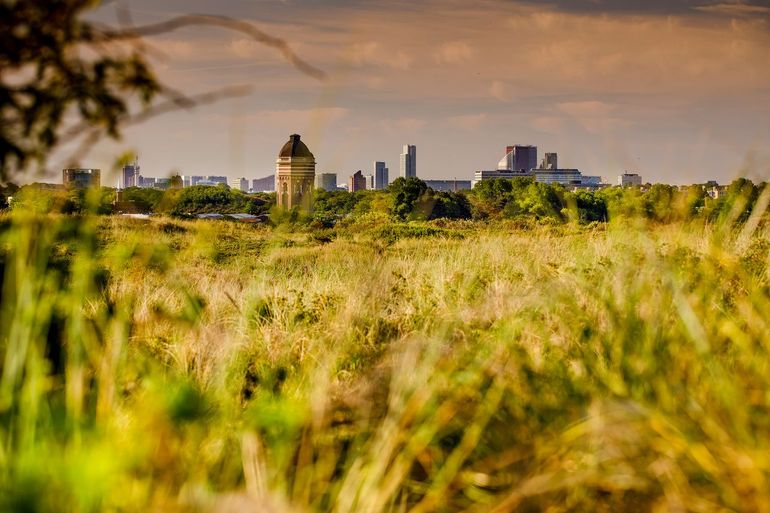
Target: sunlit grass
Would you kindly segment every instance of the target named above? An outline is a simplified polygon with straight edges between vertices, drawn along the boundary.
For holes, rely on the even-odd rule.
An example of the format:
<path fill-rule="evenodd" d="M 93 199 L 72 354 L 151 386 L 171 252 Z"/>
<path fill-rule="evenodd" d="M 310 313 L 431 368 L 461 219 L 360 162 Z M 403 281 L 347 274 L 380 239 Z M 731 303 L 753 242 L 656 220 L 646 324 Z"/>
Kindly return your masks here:
<path fill-rule="evenodd" d="M 587 226 L 502 222 L 484 224 L 465 221 L 397 224 L 374 214 L 324 230 L 255 227 L 225 222 L 31 216 L 19 212 L 2 220 L 4 283 L 0 316 L 0 507 L 6 511 L 521 511 L 762 510 L 769 504 L 770 426 L 769 232 L 761 222 L 744 229 L 698 224 L 649 225 L 632 221 Z"/>

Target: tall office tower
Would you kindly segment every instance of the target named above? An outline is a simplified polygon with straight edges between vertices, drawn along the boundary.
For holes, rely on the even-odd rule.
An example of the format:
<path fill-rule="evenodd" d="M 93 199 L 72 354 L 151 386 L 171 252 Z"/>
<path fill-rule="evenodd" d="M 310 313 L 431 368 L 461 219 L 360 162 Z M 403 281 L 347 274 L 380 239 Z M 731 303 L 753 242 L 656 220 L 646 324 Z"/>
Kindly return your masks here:
<path fill-rule="evenodd" d="M 417 177 L 416 166 L 416 146 L 412 145 L 404 145 L 403 152 L 400 156 L 400 176 L 404 178 L 413 177 Z"/>
<path fill-rule="evenodd" d="M 333 191 L 337 190 L 337 173 L 321 173 L 316 175 L 315 180 L 315 187 L 318 189 L 322 189 L 326 191 Z"/>
<path fill-rule="evenodd" d="M 364 175 L 367 190 L 374 190 L 375 188 L 375 179 L 374 175 Z"/>
<path fill-rule="evenodd" d="M 121 188 L 133 187 L 137 187 L 139 184 L 140 167 L 136 158 L 133 163 L 125 165 L 122 170 L 121 179 Z"/>
<path fill-rule="evenodd" d="M 387 188 L 389 181 L 388 173 L 388 169 L 385 165 L 385 162 L 376 161 L 374 164 L 374 170 L 373 174 L 374 178 L 374 190 L 383 190 Z"/>
<path fill-rule="evenodd" d="M 529 145 L 525 146 L 521 145 L 516 145 L 514 148 L 513 170 L 519 172 L 527 172 L 537 167 L 537 147 Z"/>
<path fill-rule="evenodd" d="M 557 153 L 546 153 L 540 165 L 540 169 L 547 170 L 553 170 L 558 169 L 557 157 Z"/>
<path fill-rule="evenodd" d="M 498 170 L 507 170 L 520 173 L 529 171 L 537 167 L 537 147 L 528 145 L 515 145 L 513 146 L 506 146 L 506 155 L 498 162 Z"/>
<path fill-rule="evenodd" d="M 349 192 L 354 192 L 366 189 L 366 176 L 365 178 L 360 169 L 358 171 L 349 177 L 348 186 Z"/>
<path fill-rule="evenodd" d="M 291 134 L 289 141 L 285 143 L 280 152 L 276 164 L 276 172 L 275 185 L 277 193 L 277 206 L 287 210 L 297 207 L 307 213 L 311 213 L 313 209 L 313 191 L 315 175 L 315 161 L 314 156 L 307 147 L 300 139 L 300 134 Z"/>

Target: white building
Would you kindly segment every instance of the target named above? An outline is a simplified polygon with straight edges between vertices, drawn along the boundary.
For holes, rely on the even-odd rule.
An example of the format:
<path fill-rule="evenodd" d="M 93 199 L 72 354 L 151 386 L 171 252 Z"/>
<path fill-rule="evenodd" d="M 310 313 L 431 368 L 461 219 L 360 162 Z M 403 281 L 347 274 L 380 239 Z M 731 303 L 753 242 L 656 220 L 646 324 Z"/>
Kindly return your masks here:
<path fill-rule="evenodd" d="M 242 177 L 240 178 L 236 178 L 230 179 L 228 184 L 231 189 L 238 190 L 242 192 L 249 192 L 249 182 L 246 178 Z"/>
<path fill-rule="evenodd" d="M 530 174 L 510 171 L 508 170 L 480 170 L 474 172 L 474 178 L 471 182 L 471 188 L 475 187 L 480 181 L 498 178 L 502 178 L 509 179 L 519 177 L 527 177 L 531 176 Z"/>
<path fill-rule="evenodd" d="M 618 185 L 622 187 L 635 186 L 642 186 L 642 179 L 640 175 L 634 173 L 630 173 L 624 172 L 623 174 L 618 176 Z"/>
<path fill-rule="evenodd" d="M 533 173 L 536 181 L 541 183 L 550 184 L 573 185 L 582 185 L 583 179 L 581 172 L 576 169 L 536 169 Z"/>
<path fill-rule="evenodd" d="M 416 166 L 416 146 L 412 145 L 403 145 L 403 152 L 400 156 L 400 176 L 404 178 L 413 177 L 417 177 Z"/>
<path fill-rule="evenodd" d="M 366 190 L 374 190 L 375 188 L 375 176 L 373 175 L 365 175 L 364 177 L 366 181 Z"/>

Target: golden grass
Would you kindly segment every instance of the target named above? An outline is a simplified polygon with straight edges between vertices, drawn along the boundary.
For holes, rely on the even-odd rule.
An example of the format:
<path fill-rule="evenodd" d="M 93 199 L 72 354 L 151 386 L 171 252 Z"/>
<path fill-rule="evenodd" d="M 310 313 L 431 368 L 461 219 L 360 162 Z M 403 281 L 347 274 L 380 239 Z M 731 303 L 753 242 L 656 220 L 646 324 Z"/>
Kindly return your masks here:
<path fill-rule="evenodd" d="M 6 511 L 297 511 L 374 512 L 407 511 L 765 511 L 769 505 L 770 438 L 768 232 L 759 222 L 749 232 L 695 224 L 652 226 L 630 222 L 593 226 L 530 226 L 460 222 L 396 224 L 373 216 L 328 231 L 272 229 L 224 222 L 98 219 L 37 218 L 16 215 L 3 230 L 6 277 L 2 303 L 0 417 L 0 509 Z"/>

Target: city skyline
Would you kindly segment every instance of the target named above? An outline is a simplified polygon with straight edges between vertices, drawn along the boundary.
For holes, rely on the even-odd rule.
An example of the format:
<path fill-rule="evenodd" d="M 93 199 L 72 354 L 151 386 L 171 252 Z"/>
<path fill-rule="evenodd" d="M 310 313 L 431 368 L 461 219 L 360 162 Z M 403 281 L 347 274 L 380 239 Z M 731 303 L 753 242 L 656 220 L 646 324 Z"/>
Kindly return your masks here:
<path fill-rule="evenodd" d="M 128 7 L 136 24 L 190 12 L 209 12 L 251 21 L 266 32 L 284 38 L 301 57 L 329 74 L 322 82 L 300 74 L 275 51 L 226 31 L 210 28 L 178 30 L 150 41 L 166 57 L 155 61 L 160 78 L 174 87 L 196 84 L 182 90 L 191 94 L 228 85 L 253 84 L 255 94 L 153 119 L 127 129 L 122 143 L 100 143 L 79 165 L 103 168 L 105 184 L 118 180 L 109 171 L 116 156 L 128 149 L 139 150 L 143 172 L 162 177 L 177 169 L 183 174 L 261 177 L 270 174 L 276 146 L 286 133 L 301 132 L 319 156 L 318 169 L 343 173 L 370 168 L 372 159 L 396 162 L 404 142 L 421 147 L 421 178 L 470 177 L 475 170 L 494 168 L 499 147 L 512 143 L 550 148 L 562 156 L 562 166 L 612 178 L 625 170 L 641 173 L 652 182 L 691 183 L 714 179 L 725 182 L 743 173 L 751 178 L 767 177 L 770 158 L 770 103 L 766 86 L 770 71 L 762 65 L 770 42 L 770 6 L 765 2 L 676 1 L 670 2 L 602 2 L 554 1 L 545 6 L 532 2 L 488 1 L 473 3 L 431 0 L 419 6 L 395 1 L 385 7 L 355 0 L 313 3 L 224 1 L 215 6 L 201 1 L 167 1 L 161 11 L 147 0 L 136 0 Z M 115 22 L 114 8 L 105 4 L 95 15 L 100 21 Z M 52 159 L 49 179 L 56 176 L 56 159 Z M 375 36 L 370 28 L 382 25 Z"/>

